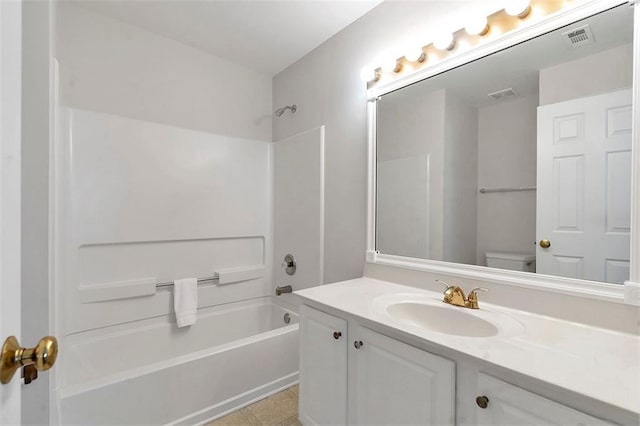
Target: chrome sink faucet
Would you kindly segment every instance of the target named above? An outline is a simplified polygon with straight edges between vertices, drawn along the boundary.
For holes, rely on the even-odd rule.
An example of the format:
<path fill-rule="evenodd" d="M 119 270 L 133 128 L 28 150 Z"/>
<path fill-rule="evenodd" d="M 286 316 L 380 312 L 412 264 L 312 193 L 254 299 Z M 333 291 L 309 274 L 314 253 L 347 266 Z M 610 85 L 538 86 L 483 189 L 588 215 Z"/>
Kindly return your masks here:
<path fill-rule="evenodd" d="M 473 309 L 479 309 L 477 294 L 477 291 L 488 291 L 488 288 L 479 287 L 473 288 L 469 293 L 468 297 L 465 297 L 464 291 L 458 286 L 452 286 L 441 280 L 436 279 L 436 281 L 442 284 L 446 287 L 444 294 L 443 302 L 451 305 Z"/>

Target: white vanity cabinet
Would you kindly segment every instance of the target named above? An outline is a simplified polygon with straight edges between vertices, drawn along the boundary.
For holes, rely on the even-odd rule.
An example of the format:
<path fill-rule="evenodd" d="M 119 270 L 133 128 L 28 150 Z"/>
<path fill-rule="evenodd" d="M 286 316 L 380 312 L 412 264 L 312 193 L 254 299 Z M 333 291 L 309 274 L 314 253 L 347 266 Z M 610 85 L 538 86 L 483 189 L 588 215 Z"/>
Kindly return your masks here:
<path fill-rule="evenodd" d="M 629 416 L 607 408 L 603 409 L 569 395 L 565 397 L 561 390 L 546 390 L 525 377 L 514 377 L 516 385 L 503 381 L 505 371 L 498 368 L 494 371 L 461 355 L 432 348 L 443 356 L 431 352 L 429 341 L 413 346 L 402 342 L 403 338 L 393 330 L 379 329 L 348 314 L 331 315 L 302 303 L 300 321 L 300 388 L 299 417 L 304 425 L 371 425 L 382 424 L 405 425 L 542 425 L 596 425 L 637 424 L 637 416 Z M 610 423 L 565 405 L 565 403 L 577 406 L 614 422 Z"/>
<path fill-rule="evenodd" d="M 487 304 L 478 311 L 441 305 L 441 294 L 364 277 L 357 279 L 296 291 L 301 303 L 300 419 L 305 424 L 455 424 L 460 426 L 545 424 L 568 425 L 640 425 L 638 375 L 638 337 L 554 318 Z M 401 304 L 422 306 L 417 312 L 432 315 L 422 322 L 400 318 L 388 307 Z M 488 337 L 470 337 L 478 334 L 468 326 L 475 319 L 482 319 L 496 325 L 496 334 Z M 439 327 L 457 317 L 459 335 Z M 333 331 L 341 331 L 340 339 L 333 339 Z M 437 325 L 442 332 L 432 331 Z"/>
<path fill-rule="evenodd" d="M 301 304 L 299 325 L 300 345 L 300 378 L 299 401 L 299 418 L 304 425 L 343 425 L 347 423 L 347 321 L 311 308 Z"/>
<path fill-rule="evenodd" d="M 302 305 L 300 320 L 300 389 L 299 416 L 304 425 L 376 424 L 413 425 L 438 425 L 455 424 L 455 364 L 451 361 L 400 342 L 356 324 L 347 330 L 347 321 Z"/>
<path fill-rule="evenodd" d="M 517 425 L 612 425 L 612 424 L 578 411 L 485 374 L 479 373 L 478 378 L 477 393 L 479 398 L 487 398 L 478 402 L 483 408 L 477 410 L 476 418 L 477 424 L 482 425 L 510 426 Z"/>
<path fill-rule="evenodd" d="M 453 425 L 455 421 L 455 364 L 451 361 L 400 342 L 356 324 L 349 329 L 349 379 L 348 383 L 350 407 L 349 424 L 360 425 Z"/>

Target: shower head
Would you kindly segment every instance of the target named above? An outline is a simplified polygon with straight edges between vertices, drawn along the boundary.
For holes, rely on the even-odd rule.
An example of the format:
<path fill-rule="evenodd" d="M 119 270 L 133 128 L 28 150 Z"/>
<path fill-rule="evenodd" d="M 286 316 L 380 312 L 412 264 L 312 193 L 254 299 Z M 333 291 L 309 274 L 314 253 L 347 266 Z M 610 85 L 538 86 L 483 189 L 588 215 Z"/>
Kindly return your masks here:
<path fill-rule="evenodd" d="M 284 112 L 288 109 L 290 109 L 292 113 L 295 113 L 297 110 L 297 106 L 298 105 L 294 104 L 290 106 L 289 105 L 282 107 L 275 111 L 275 115 L 278 117 L 282 116 Z"/>

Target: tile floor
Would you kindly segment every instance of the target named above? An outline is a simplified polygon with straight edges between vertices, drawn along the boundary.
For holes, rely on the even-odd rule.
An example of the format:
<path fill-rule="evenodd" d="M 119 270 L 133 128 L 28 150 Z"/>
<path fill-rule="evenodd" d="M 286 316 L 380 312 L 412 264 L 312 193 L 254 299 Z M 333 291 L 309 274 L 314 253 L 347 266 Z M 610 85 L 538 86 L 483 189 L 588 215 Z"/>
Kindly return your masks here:
<path fill-rule="evenodd" d="M 278 393 L 250 405 L 207 424 L 204 426 L 300 426 L 301 424 L 298 419 L 298 386 L 296 385 Z"/>

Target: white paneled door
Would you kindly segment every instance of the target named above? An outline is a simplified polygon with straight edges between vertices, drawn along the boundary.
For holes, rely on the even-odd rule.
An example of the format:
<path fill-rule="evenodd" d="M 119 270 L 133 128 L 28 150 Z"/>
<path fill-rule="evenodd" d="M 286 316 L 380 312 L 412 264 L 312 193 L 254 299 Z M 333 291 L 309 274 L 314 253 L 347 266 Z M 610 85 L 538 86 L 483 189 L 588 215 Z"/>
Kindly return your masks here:
<path fill-rule="evenodd" d="M 632 96 L 630 89 L 538 107 L 537 203 L 537 273 L 622 284 L 629 276 L 630 219 L 631 201 L 631 156 Z"/>
<path fill-rule="evenodd" d="M 20 296 L 20 191 L 21 85 L 21 1 L 0 1 L 0 344 L 10 335 L 20 336 L 21 325 Z M 0 425 L 20 424 L 21 382 L 15 378 L 8 384 L 0 386 Z"/>

